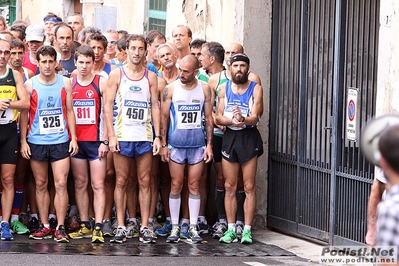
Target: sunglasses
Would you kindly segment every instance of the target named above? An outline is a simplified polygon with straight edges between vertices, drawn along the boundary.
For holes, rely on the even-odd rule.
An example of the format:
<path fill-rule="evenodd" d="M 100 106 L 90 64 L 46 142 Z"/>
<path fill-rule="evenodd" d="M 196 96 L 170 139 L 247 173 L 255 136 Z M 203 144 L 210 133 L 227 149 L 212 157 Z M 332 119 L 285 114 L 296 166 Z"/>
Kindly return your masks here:
<path fill-rule="evenodd" d="M 1 50 L 0 48 L 0 55 L 4 54 L 5 55 L 10 55 L 10 50 Z"/>
<path fill-rule="evenodd" d="M 108 41 L 108 45 L 115 45 L 116 41 Z"/>

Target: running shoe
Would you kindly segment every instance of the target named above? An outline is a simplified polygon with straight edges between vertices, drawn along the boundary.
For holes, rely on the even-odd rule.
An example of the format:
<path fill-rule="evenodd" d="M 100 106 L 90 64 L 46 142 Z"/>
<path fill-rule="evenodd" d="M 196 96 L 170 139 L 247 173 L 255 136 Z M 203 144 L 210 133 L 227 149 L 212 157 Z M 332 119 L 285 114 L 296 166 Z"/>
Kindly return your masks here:
<path fill-rule="evenodd" d="M 237 236 L 233 229 L 231 229 L 231 228 L 227 230 L 222 238 L 219 239 L 219 242 L 222 243 L 232 243 L 232 242 L 234 243 L 238 241 Z"/>
<path fill-rule="evenodd" d="M 130 238 L 128 239 L 135 237 L 139 237 L 140 234 L 138 224 L 132 221 L 129 221 L 126 227 L 126 238 Z"/>
<path fill-rule="evenodd" d="M 94 230 L 93 229 L 92 238 L 92 243 L 104 243 L 104 241 L 103 232 L 99 226 L 96 226 Z"/>
<path fill-rule="evenodd" d="M 39 221 L 36 217 L 31 217 L 31 219 L 30 219 L 28 227 L 30 231 L 31 232 L 33 233 L 34 232 L 38 229 L 39 229 L 40 226 Z"/>
<path fill-rule="evenodd" d="M 92 238 L 92 234 L 93 230 L 92 229 L 88 229 L 84 223 L 83 223 L 80 225 L 81 227 L 78 231 L 70 233 L 68 236 L 72 239 Z"/>
<path fill-rule="evenodd" d="M 180 230 L 180 238 L 185 239 L 189 238 L 188 237 L 189 225 L 190 224 L 184 223 L 182 225 L 181 223 Z"/>
<path fill-rule="evenodd" d="M 79 220 L 77 215 L 74 215 L 68 218 L 68 229 L 72 231 L 78 230 L 80 227 L 80 225 Z"/>
<path fill-rule="evenodd" d="M 162 225 L 158 223 L 157 219 L 155 217 L 152 223 L 153 231 L 157 230 L 158 229 L 162 228 Z"/>
<path fill-rule="evenodd" d="M 36 239 L 36 240 L 47 239 L 52 237 L 52 230 L 49 228 L 44 227 L 43 223 L 42 225 L 41 223 L 39 227 L 33 234 L 31 234 L 29 238 Z"/>
<path fill-rule="evenodd" d="M 51 228 L 54 233 L 56 229 L 58 224 L 55 218 L 50 218 L 49 220 L 50 228 Z"/>
<path fill-rule="evenodd" d="M 226 224 L 217 222 L 214 227 L 214 233 L 212 234 L 212 238 L 217 239 L 218 239 L 222 238 L 227 229 L 227 228 Z"/>
<path fill-rule="evenodd" d="M 252 237 L 251 233 L 249 229 L 244 229 L 242 233 L 241 243 L 244 244 L 252 244 Z"/>
<path fill-rule="evenodd" d="M 69 243 L 69 239 L 65 231 L 65 227 L 62 225 L 61 224 L 55 232 L 54 235 L 54 240 L 60 243 Z"/>
<path fill-rule="evenodd" d="M 171 220 L 166 220 L 166 221 L 163 227 L 159 229 L 155 230 L 155 233 L 160 236 L 166 236 L 170 233 L 172 229 L 172 225 L 170 221 Z"/>
<path fill-rule="evenodd" d="M 149 243 L 151 243 L 153 240 L 153 231 L 147 227 L 143 227 L 140 231 L 139 241 L 146 244 Z"/>
<path fill-rule="evenodd" d="M 189 241 L 193 243 L 202 243 L 203 239 L 200 237 L 198 232 L 196 228 L 194 227 L 190 227 L 188 234 L 188 239 L 187 237 L 188 241 Z"/>
<path fill-rule="evenodd" d="M 30 233 L 30 230 L 22 223 L 18 220 L 14 220 L 10 225 L 11 228 L 14 233 L 19 234 L 25 234 Z"/>
<path fill-rule="evenodd" d="M 1 240 L 7 240 L 9 241 L 14 239 L 13 236 L 10 231 L 10 224 L 7 222 L 1 222 L 1 226 L 0 224 L 1 230 Z"/>
<path fill-rule="evenodd" d="M 179 242 L 180 238 L 180 230 L 178 226 L 173 226 L 170 234 L 167 238 L 166 241 L 168 243 L 173 242 L 171 243 L 175 243 Z"/>
<path fill-rule="evenodd" d="M 118 227 L 116 231 L 115 236 L 109 241 L 112 243 L 122 243 L 126 242 L 126 230 L 120 227 Z"/>
<path fill-rule="evenodd" d="M 241 240 L 242 233 L 244 229 L 244 225 L 240 223 L 238 224 L 236 224 L 236 234 L 238 239 Z"/>
<path fill-rule="evenodd" d="M 198 219 L 196 227 L 197 227 L 197 230 L 199 234 L 208 234 L 209 232 L 209 227 L 206 221 L 206 219 L 203 223 L 200 219 Z"/>
<path fill-rule="evenodd" d="M 107 236 L 112 237 L 114 236 L 112 226 L 111 228 L 111 223 L 110 219 L 104 219 L 103 222 L 103 226 L 102 233 L 103 231 L 103 236 Z"/>

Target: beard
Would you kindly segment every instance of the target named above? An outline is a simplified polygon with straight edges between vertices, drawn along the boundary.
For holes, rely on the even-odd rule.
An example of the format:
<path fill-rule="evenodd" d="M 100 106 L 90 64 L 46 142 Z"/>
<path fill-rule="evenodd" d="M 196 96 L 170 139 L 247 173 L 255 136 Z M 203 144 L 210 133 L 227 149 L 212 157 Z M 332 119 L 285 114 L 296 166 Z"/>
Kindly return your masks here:
<path fill-rule="evenodd" d="M 232 81 L 236 84 L 245 84 L 248 80 L 248 73 L 243 74 L 245 73 L 238 72 L 237 74 L 236 72 L 236 74 L 232 76 Z M 240 75 L 236 75 L 240 73 L 242 75 L 238 76 Z"/>

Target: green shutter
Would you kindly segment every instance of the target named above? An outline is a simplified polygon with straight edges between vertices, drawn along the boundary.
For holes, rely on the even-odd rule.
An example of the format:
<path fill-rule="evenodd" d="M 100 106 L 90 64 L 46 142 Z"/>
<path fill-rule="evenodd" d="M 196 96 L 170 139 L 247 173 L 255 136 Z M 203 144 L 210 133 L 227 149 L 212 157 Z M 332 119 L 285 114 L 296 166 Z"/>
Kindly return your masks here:
<path fill-rule="evenodd" d="M 148 5 L 148 25 L 147 32 L 151 30 L 158 30 L 165 34 L 166 28 L 166 14 L 167 0 L 149 0 Z"/>
<path fill-rule="evenodd" d="M 16 19 L 16 0 L 0 0 L 0 7 L 3 7 L 8 6 L 9 8 L 9 12 L 7 17 L 6 18 L 8 24 L 11 25 Z"/>

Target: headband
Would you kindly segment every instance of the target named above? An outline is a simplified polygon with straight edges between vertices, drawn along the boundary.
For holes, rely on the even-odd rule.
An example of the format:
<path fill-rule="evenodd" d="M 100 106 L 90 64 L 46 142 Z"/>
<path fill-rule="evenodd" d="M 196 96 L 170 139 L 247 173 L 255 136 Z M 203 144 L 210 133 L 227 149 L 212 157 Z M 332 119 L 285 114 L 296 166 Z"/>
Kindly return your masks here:
<path fill-rule="evenodd" d="M 60 22 L 57 18 L 53 17 L 49 17 L 49 18 L 44 19 L 44 23 L 48 22 L 52 22 L 56 23 Z"/>
<path fill-rule="evenodd" d="M 243 61 L 247 63 L 249 65 L 250 65 L 250 61 L 248 57 L 244 55 L 238 54 L 240 55 L 233 55 L 235 56 L 231 57 L 230 62 L 230 64 L 232 64 L 237 61 Z"/>

